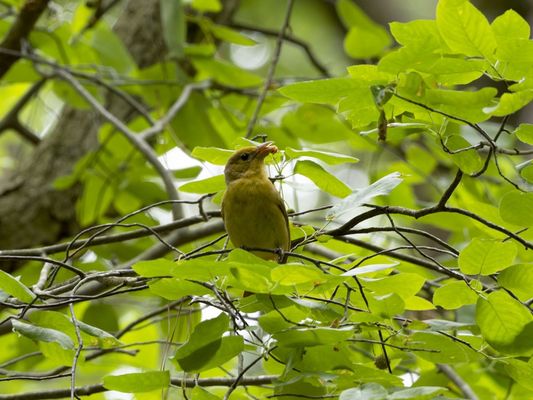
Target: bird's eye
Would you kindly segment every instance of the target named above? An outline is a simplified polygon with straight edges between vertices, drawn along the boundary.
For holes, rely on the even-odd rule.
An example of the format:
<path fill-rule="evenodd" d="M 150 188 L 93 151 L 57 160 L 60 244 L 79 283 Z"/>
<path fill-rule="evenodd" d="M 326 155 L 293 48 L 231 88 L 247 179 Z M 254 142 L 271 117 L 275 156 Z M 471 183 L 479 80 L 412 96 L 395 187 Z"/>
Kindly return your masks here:
<path fill-rule="evenodd" d="M 240 159 L 244 161 L 247 161 L 249 158 L 250 154 L 248 153 L 244 153 L 240 155 Z"/>

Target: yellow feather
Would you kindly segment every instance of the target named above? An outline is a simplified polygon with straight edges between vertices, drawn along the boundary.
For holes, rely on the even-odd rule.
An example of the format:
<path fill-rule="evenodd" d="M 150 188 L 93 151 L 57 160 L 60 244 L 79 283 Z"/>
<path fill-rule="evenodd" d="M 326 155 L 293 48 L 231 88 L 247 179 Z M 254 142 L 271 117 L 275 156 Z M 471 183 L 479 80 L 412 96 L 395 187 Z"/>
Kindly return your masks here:
<path fill-rule="evenodd" d="M 269 154 L 278 150 L 269 144 L 264 144 L 257 147 L 250 147 L 239 150 L 231 157 L 226 166 L 225 171 L 227 186 L 222 202 L 222 214 L 227 232 L 232 243 L 236 247 L 289 250 L 290 244 L 290 239 L 287 215 L 283 200 L 265 173 L 263 159 Z M 254 251 L 253 253 L 262 258 L 266 259 L 277 260 L 278 256 L 272 252 Z"/>

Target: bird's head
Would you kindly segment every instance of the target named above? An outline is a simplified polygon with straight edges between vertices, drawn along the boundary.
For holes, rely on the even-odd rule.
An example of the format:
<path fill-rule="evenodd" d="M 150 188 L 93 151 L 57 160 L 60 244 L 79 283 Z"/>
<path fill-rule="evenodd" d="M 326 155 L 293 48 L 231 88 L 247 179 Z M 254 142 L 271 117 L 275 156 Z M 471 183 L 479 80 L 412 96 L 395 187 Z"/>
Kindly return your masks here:
<path fill-rule="evenodd" d="M 231 156 L 226 165 L 224 170 L 226 183 L 228 184 L 233 181 L 245 177 L 262 176 L 266 176 L 264 166 L 264 160 L 267 155 L 275 153 L 278 151 L 277 147 L 270 142 L 266 142 L 256 147 L 251 146 L 239 149 Z"/>

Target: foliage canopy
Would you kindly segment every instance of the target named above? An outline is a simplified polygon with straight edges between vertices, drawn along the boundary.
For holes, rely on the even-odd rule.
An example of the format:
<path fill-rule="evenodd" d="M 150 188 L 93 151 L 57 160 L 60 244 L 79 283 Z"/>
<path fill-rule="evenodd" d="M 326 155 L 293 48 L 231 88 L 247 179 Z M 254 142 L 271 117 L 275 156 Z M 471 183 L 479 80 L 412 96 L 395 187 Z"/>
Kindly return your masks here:
<path fill-rule="evenodd" d="M 533 99 L 533 43 L 528 22 L 510 8 L 491 22 L 468 0 L 439 0 L 434 19 L 393 22 L 387 28 L 373 21 L 351 0 L 312 3 L 325 14 L 303 11 L 303 2 L 286 1 L 284 14 L 266 22 L 279 28 L 244 23 L 265 8 L 258 2 L 237 6 L 233 16 L 222 16 L 229 3 L 216 0 L 161 0 L 159 5 L 166 55 L 142 67 L 112 27 L 124 9 L 65 1 L 56 3 L 56 14 L 44 15 L 21 48 L 0 50 L 17 61 L 3 72 L 0 102 L 0 159 L 7 175 L 18 167 L 13 145 L 31 162 L 33 147 L 43 146 L 67 107 L 85 110 L 97 124 L 97 144 L 78 159 L 73 170 L 49 181 L 49 190 L 60 194 L 76 189 L 76 228 L 56 241 L 0 251 L 0 304 L 0 400 L 35 398 L 116 398 L 112 391 L 134 394 L 134 398 L 246 399 L 250 398 L 427 399 L 521 399 L 533 397 L 533 163 L 533 125 L 523 121 L 521 112 Z M 268 170 L 290 208 L 292 247 L 286 264 L 279 265 L 225 244 L 218 208 L 224 184 L 221 168 L 236 147 L 272 139 L 283 152 L 272 157 Z M 298 34 L 310 30 L 304 18 L 328 19 L 333 10 L 343 25 L 343 48 L 350 61 L 345 73 L 330 73 L 324 63 L 335 51 L 314 54 L 327 45 Z M 16 1 L 3 1 L 7 16 L 0 21 L 0 34 L 7 36 L 27 9 Z M 133 111 L 118 117 L 111 98 L 118 97 Z M 262 69 L 248 68 L 246 62 L 264 55 L 267 63 Z"/>

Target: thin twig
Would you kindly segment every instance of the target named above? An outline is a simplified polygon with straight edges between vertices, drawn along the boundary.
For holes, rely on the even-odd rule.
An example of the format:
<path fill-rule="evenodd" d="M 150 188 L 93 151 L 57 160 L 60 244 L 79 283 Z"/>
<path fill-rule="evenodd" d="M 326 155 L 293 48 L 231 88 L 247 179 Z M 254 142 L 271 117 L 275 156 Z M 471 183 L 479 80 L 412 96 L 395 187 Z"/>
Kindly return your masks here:
<path fill-rule="evenodd" d="M 455 383 L 465 397 L 467 399 L 474 400 L 478 400 L 478 397 L 467 382 L 451 367 L 445 364 L 437 364 L 437 368 L 442 372 L 454 383 Z"/>
<path fill-rule="evenodd" d="M 70 84 L 93 108 L 125 136 L 135 148 L 145 156 L 147 160 L 159 174 L 165 186 L 169 198 L 173 200 L 180 200 L 171 173 L 163 165 L 160 161 L 158 156 L 153 149 L 149 146 L 145 140 L 127 127 L 124 123 L 110 112 L 93 97 L 91 93 L 84 88 L 69 72 L 63 69 L 57 69 L 56 74 Z M 182 211 L 176 204 L 172 209 L 173 218 L 176 220 L 182 217 Z"/>
<path fill-rule="evenodd" d="M 298 38 L 291 34 L 285 33 L 283 35 L 283 39 L 300 47 L 306 54 L 310 62 L 323 76 L 327 77 L 331 76 L 329 72 L 314 53 L 308 43 Z M 268 36 L 273 36 L 277 37 L 281 34 L 279 31 L 241 23 L 232 22 L 229 26 L 236 29 L 246 30 L 252 32 L 256 32 L 261 33 Z"/>
<path fill-rule="evenodd" d="M 253 114 L 249 122 L 246 133 L 246 138 L 250 138 L 257 121 L 268 91 L 272 83 L 277 64 L 279 60 L 283 43 L 283 39 L 286 31 L 289 25 L 291 15 L 294 3 L 294 0 L 288 0 L 285 16 L 283 23 L 276 40 L 276 46 L 263 88 L 257 101 L 257 104 Z"/>

